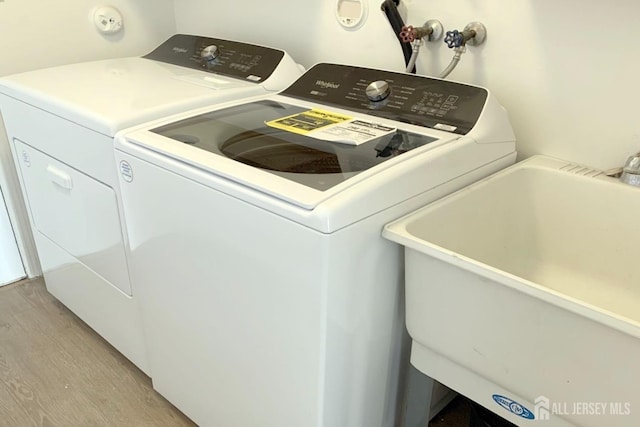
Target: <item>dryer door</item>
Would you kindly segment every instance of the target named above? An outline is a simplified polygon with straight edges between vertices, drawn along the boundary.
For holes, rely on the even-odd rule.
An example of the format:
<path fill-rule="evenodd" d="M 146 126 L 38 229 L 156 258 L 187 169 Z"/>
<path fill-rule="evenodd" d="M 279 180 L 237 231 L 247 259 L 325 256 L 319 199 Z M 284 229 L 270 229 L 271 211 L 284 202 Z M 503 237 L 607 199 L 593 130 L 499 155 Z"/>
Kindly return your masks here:
<path fill-rule="evenodd" d="M 14 138 L 15 147 L 19 157 L 18 162 L 22 176 L 33 224 L 39 232 L 126 294 L 131 295 L 131 291 L 116 196 L 113 189 L 98 181 Z"/>

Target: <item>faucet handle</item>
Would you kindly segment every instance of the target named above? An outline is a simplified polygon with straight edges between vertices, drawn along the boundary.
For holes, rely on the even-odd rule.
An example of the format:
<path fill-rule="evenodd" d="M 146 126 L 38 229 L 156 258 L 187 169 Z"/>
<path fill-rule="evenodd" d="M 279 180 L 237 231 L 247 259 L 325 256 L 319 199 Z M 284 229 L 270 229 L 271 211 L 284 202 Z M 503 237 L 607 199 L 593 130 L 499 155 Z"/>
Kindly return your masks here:
<path fill-rule="evenodd" d="M 636 186 L 640 186 L 640 153 L 629 157 L 624 165 L 620 180 L 625 183 Z"/>

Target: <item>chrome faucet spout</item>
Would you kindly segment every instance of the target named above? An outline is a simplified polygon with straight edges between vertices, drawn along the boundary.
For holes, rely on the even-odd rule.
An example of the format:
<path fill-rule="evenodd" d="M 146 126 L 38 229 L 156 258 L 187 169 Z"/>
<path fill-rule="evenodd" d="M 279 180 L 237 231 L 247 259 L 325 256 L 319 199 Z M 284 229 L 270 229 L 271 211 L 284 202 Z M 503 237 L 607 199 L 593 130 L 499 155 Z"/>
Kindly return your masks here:
<path fill-rule="evenodd" d="M 634 155 L 629 157 L 626 162 L 621 174 L 620 179 L 623 182 L 632 185 L 640 187 L 640 152 Z"/>

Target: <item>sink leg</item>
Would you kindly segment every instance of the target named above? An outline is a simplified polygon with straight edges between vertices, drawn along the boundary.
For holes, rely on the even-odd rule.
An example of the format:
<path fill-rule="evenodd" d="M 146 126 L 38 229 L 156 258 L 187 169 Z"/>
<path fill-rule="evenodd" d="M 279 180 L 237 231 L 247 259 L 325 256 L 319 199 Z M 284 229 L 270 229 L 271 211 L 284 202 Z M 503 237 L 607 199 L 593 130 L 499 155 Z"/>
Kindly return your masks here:
<path fill-rule="evenodd" d="M 418 370 L 411 364 L 409 368 L 405 410 L 402 419 L 401 427 L 427 427 L 430 419 L 430 411 L 434 382 L 435 381 Z"/>

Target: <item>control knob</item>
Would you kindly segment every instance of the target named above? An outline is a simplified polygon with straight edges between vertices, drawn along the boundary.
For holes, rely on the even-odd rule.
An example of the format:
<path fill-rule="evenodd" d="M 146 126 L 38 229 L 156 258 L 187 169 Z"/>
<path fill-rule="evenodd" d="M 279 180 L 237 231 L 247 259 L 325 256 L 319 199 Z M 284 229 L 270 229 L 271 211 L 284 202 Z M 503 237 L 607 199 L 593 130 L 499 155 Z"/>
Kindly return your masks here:
<path fill-rule="evenodd" d="M 390 87 L 388 82 L 381 80 L 372 82 L 368 85 L 365 91 L 366 95 L 369 100 L 374 102 L 384 100 L 389 96 L 390 92 Z"/>
<path fill-rule="evenodd" d="M 200 55 L 203 62 L 207 63 L 212 61 L 217 58 L 219 54 L 219 50 L 217 46 L 215 45 L 210 45 L 203 48 Z"/>

